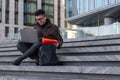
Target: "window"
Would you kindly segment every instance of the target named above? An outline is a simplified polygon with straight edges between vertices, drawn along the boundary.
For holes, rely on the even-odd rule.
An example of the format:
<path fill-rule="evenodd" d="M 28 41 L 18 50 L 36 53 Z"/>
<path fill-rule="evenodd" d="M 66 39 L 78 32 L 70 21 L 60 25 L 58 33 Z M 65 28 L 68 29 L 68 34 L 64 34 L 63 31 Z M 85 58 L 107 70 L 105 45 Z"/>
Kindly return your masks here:
<path fill-rule="evenodd" d="M 54 22 L 54 0 L 42 0 L 43 6 L 42 4 L 42 9 L 44 9 L 46 14 L 50 19 L 51 17 L 51 22 Z M 59 0 L 58 1 L 59 3 Z M 59 7 L 59 4 L 58 5 Z"/>
<path fill-rule="evenodd" d="M 48 3 L 49 3 L 53 4 L 54 2 L 54 0 L 46 0 L 43 2 Z"/>
<path fill-rule="evenodd" d="M 81 15 L 84 11 L 84 0 L 80 0 L 80 13 Z"/>
<path fill-rule="evenodd" d="M 0 23 L 2 20 L 2 12 L 0 10 Z"/>
<path fill-rule="evenodd" d="M 16 26 L 14 29 L 14 33 L 18 33 L 18 28 Z"/>
<path fill-rule="evenodd" d="M 24 11 L 27 12 L 31 12 L 32 13 L 36 11 L 37 7 L 38 6 L 34 3 L 24 3 Z"/>
<path fill-rule="evenodd" d="M 103 7 L 104 3 L 104 0 L 95 0 L 95 8 L 98 8 Z"/>
<path fill-rule="evenodd" d="M 24 25 L 31 26 L 33 26 L 35 22 L 35 18 L 34 14 L 37 9 L 37 0 L 30 0 L 32 1 L 28 0 L 24 0 Z"/>
<path fill-rule="evenodd" d="M 7 24 L 9 24 L 9 11 L 6 11 L 5 22 Z"/>
<path fill-rule="evenodd" d="M 14 21 L 17 26 L 18 23 L 18 0 L 15 0 L 15 17 Z"/>
<path fill-rule="evenodd" d="M 85 8 L 85 12 L 88 12 L 89 8 L 89 0 L 84 0 L 85 5 L 84 3 Z"/>
<path fill-rule="evenodd" d="M 18 25 L 18 13 L 15 13 L 15 24 Z"/>
<path fill-rule="evenodd" d="M 52 15 L 53 17 L 54 13 L 53 15 L 54 11 L 54 7 L 52 6 L 45 5 L 45 11 L 47 15 Z"/>
<path fill-rule="evenodd" d="M 116 3 L 119 3 L 120 1 L 120 0 L 116 0 Z"/>
<path fill-rule="evenodd" d="M 24 23 L 29 24 L 34 24 L 35 23 L 35 19 L 34 15 L 30 15 L 29 14 L 25 15 L 24 19 Z"/>
<path fill-rule="evenodd" d="M 5 37 L 8 37 L 9 31 L 9 27 L 5 27 Z"/>
<path fill-rule="evenodd" d="M 6 0 L 6 5 L 5 10 L 6 8 L 5 15 L 5 23 L 8 24 L 9 24 L 9 0 Z"/>
<path fill-rule="evenodd" d="M 2 20 L 2 0 L 0 0 L 0 23 Z"/>
<path fill-rule="evenodd" d="M 9 0 L 6 0 L 6 5 L 5 6 L 6 10 L 9 10 Z"/>
<path fill-rule="evenodd" d="M 18 9 L 18 0 L 15 0 L 15 10 L 17 13 Z"/>
<path fill-rule="evenodd" d="M 110 5 L 111 4 L 113 4 L 117 1 L 115 0 L 109 0 Z"/>

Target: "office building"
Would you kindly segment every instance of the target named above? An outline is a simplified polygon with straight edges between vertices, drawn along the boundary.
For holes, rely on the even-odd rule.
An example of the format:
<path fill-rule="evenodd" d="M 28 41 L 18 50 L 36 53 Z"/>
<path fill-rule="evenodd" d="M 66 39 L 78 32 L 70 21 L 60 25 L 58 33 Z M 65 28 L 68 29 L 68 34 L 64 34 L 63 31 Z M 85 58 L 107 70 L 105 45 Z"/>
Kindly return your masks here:
<path fill-rule="evenodd" d="M 67 23 L 68 21 L 71 25 L 75 25 L 77 26 L 77 30 L 76 37 L 83 38 L 83 37 L 88 38 L 86 37 L 96 36 L 111 35 L 120 34 L 120 0 L 66 0 L 66 11 Z"/>
<path fill-rule="evenodd" d="M 64 28 L 64 21 L 66 21 L 62 19 L 64 19 L 64 15 L 63 17 L 65 11 L 62 12 L 62 15 L 61 12 L 63 9 L 64 11 L 64 6 L 63 2 L 60 0 L 0 0 L 0 39 L 2 39 L 8 37 L 12 38 L 13 37 L 14 39 L 15 33 L 16 35 L 19 31 L 21 29 L 25 27 L 31 28 L 32 27 L 33 27 L 36 22 L 35 19 L 34 13 L 36 10 L 41 8 L 44 9 L 48 17 L 50 18 L 51 22 L 57 25 L 61 28 Z"/>

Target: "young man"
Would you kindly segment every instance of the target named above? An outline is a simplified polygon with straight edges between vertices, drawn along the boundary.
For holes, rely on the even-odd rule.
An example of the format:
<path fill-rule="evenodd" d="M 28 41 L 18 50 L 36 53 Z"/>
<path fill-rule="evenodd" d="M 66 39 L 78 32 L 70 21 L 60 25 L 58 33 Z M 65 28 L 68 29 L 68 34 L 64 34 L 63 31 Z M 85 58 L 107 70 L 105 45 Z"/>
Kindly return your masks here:
<path fill-rule="evenodd" d="M 44 11 L 45 10 L 40 9 L 36 11 L 35 14 L 36 21 L 37 23 L 34 28 L 38 30 L 37 31 L 39 41 L 34 43 L 35 44 L 26 43 L 22 42 L 18 42 L 17 46 L 18 50 L 22 52 L 24 54 L 18 58 L 18 59 L 13 62 L 14 65 L 20 65 L 21 62 L 28 57 L 29 57 L 36 60 L 36 64 L 39 65 L 54 65 L 59 64 L 58 60 L 57 59 L 56 54 L 54 54 L 56 50 L 57 47 L 58 49 L 62 46 L 63 42 L 63 40 L 60 34 L 60 32 L 57 26 L 51 23 L 49 19 L 47 17 Z M 57 42 L 57 44 L 53 45 L 55 44 L 42 44 L 42 37 L 48 38 L 49 39 L 56 40 Z M 47 57 L 43 57 L 43 55 L 45 56 Z"/>

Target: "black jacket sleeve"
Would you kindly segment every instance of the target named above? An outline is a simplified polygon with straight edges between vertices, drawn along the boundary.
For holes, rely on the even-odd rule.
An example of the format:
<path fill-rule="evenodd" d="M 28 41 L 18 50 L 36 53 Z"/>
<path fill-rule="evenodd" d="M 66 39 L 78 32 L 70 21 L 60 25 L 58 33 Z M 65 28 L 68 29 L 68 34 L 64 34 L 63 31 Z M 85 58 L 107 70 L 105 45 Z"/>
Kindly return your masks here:
<path fill-rule="evenodd" d="M 54 34 L 56 38 L 59 43 L 59 46 L 57 47 L 58 49 L 62 46 L 63 42 L 62 36 L 60 35 L 60 31 L 58 27 L 56 25 L 54 29 L 56 30 L 54 30 Z"/>

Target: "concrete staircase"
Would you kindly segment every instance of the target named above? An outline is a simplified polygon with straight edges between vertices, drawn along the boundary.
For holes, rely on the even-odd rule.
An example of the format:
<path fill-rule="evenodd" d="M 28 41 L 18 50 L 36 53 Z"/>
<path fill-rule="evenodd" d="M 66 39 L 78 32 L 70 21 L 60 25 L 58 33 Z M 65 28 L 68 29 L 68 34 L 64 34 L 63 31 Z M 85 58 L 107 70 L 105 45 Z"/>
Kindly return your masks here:
<path fill-rule="evenodd" d="M 12 63 L 18 56 L 23 55 L 17 50 L 16 45 L 16 43 L 0 45 L 0 80 L 43 80 L 120 80 L 120 35 L 110 35 L 110 36 L 92 37 L 94 38 L 84 39 L 77 39 L 65 40 L 63 46 L 60 50 L 57 50 L 57 56 L 58 56 L 60 61 L 64 63 L 64 65 L 62 66 L 37 66 L 35 65 L 35 61 L 28 58 L 24 60 L 20 66 L 16 66 L 12 65 Z"/>

